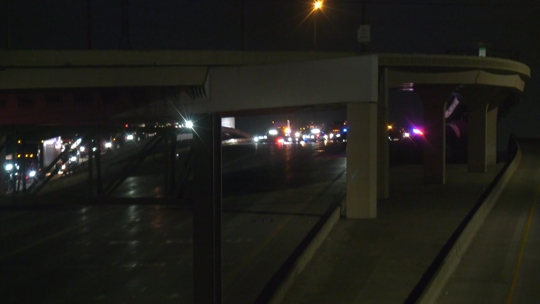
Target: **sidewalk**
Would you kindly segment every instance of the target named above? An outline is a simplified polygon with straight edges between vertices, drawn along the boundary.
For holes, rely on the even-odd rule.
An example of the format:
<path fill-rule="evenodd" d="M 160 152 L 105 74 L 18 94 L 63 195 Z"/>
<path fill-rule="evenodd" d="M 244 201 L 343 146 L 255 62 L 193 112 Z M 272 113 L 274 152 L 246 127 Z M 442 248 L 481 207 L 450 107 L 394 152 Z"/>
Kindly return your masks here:
<path fill-rule="evenodd" d="M 339 219 L 306 268 L 295 280 L 285 297 L 283 303 L 369 303 L 378 304 L 403 303 L 407 298 L 445 243 L 505 164 L 488 166 L 488 173 L 467 173 L 467 165 L 451 165 L 447 166 L 447 181 L 445 185 L 423 185 L 423 165 L 404 165 L 390 168 L 390 198 L 378 201 L 378 215 L 376 219 Z"/>

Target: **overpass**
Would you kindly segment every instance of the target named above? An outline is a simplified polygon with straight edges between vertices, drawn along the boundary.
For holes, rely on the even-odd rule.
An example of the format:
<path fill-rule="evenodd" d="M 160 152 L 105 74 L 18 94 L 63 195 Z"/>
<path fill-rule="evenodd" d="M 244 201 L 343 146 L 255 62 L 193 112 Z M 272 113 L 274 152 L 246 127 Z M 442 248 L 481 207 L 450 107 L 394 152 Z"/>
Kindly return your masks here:
<path fill-rule="evenodd" d="M 437 55 L 325 53 L 183 51 L 1 51 L 0 56 L 0 122 L 4 133 L 14 128 L 42 128 L 53 125 L 93 127 L 127 122 L 138 123 L 177 121 L 184 117 L 193 117 L 198 135 L 195 139 L 195 185 L 199 190 L 195 199 L 195 224 L 194 247 L 201 257 L 194 264 L 201 276 L 195 283 L 208 289 L 199 295 L 202 302 L 216 290 L 219 275 L 208 261 L 219 264 L 219 221 L 215 221 L 221 211 L 221 173 L 220 152 L 221 116 L 301 109 L 327 109 L 346 106 L 348 123 L 347 196 L 344 208 L 346 218 L 375 218 L 377 214 L 377 198 L 388 198 L 389 184 L 387 125 L 388 119 L 388 91 L 392 88 L 409 88 L 415 91 L 423 102 L 426 145 L 424 149 L 424 182 L 444 184 L 446 180 L 445 145 L 445 112 L 452 93 L 459 92 L 469 109 L 469 124 L 468 171 L 473 172 L 486 172 L 488 164 L 496 162 L 496 129 L 497 109 L 501 104 L 517 103 L 530 75 L 530 69 L 522 63 L 497 58 Z"/>

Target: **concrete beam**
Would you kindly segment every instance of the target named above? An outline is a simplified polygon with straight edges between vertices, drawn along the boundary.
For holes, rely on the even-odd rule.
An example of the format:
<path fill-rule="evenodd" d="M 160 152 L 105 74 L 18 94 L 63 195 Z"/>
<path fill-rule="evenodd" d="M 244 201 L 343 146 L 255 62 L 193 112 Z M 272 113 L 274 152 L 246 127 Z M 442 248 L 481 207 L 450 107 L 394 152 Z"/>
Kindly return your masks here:
<path fill-rule="evenodd" d="M 413 71 L 417 69 L 424 73 L 435 72 L 443 70 L 446 71 L 461 71 L 480 70 L 503 75 L 516 74 L 526 80 L 530 79 L 530 68 L 523 63 L 501 58 L 472 56 L 454 55 L 418 54 L 378 54 L 380 67 L 399 67 L 403 70 Z"/>
<path fill-rule="evenodd" d="M 221 112 L 266 109 L 333 104 L 343 104 L 358 102 L 372 102 L 377 100 L 377 87 L 378 65 L 376 56 L 358 56 L 354 57 L 295 63 L 253 66 L 221 67 L 214 67 L 210 69 L 210 96 L 208 100 L 201 99 L 190 104 L 191 109 L 197 106 L 206 106 L 209 112 Z"/>
<path fill-rule="evenodd" d="M 377 103 L 349 103 L 347 106 L 347 120 L 348 128 L 347 151 L 347 194 L 345 212 L 347 218 L 375 218 L 377 215 Z"/>
<path fill-rule="evenodd" d="M 308 61 L 355 56 L 356 52 L 310 52 L 274 51 L 235 51 L 193 50 L 65 50 L 0 50 L 0 67 L 66 67 L 70 68 L 77 67 L 125 67 L 148 66 L 154 67 L 167 66 L 194 66 L 198 65 L 209 66 L 253 65 Z"/>
<path fill-rule="evenodd" d="M 436 73 L 416 72 L 406 72 L 392 71 L 390 74 L 389 82 L 391 86 L 398 86 L 406 83 L 410 83 L 416 85 L 443 85 L 447 84 L 452 85 L 479 85 L 498 86 L 516 90 L 523 93 L 525 82 L 518 74 L 504 75 L 491 73 L 481 70 L 471 70 L 469 71 Z"/>
<path fill-rule="evenodd" d="M 116 67 L 98 68 L 94 67 L 90 68 L 16 68 L 0 70 L 0 90 L 42 89 L 85 88 L 128 87 L 175 86 L 199 86 L 204 85 L 208 72 L 208 67 L 204 66 L 185 66 L 183 67 L 140 67 L 120 68 Z"/>
<path fill-rule="evenodd" d="M 310 61 L 316 60 L 359 56 L 354 52 L 312 52 L 268 51 L 261 52 L 249 51 L 178 50 L 47 50 L 0 50 L 0 66 L 7 68 L 57 67 L 64 68 L 89 67 L 125 67 L 148 66 L 154 67 L 167 66 L 220 66 L 243 65 L 255 65 Z M 493 73 L 504 74 L 517 74 L 525 80 L 530 78 L 530 68 L 522 63 L 501 58 L 453 55 L 382 53 L 376 55 L 379 59 L 379 67 L 398 67 L 410 70 L 418 69 L 424 72 L 431 70 L 461 71 L 466 70 L 481 70 Z"/>

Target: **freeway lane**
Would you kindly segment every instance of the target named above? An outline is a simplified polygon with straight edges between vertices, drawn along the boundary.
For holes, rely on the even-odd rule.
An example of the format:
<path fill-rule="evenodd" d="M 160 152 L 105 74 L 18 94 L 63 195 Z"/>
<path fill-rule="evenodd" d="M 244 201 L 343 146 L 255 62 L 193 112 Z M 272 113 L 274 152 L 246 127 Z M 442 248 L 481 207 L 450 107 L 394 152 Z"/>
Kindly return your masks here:
<path fill-rule="evenodd" d="M 456 303 L 540 303 L 540 291 L 537 286 L 540 279 L 539 259 L 540 249 L 540 181 L 540 163 L 538 157 L 540 153 L 540 140 L 534 140 L 518 139 L 523 154 L 519 166 L 511 178 L 482 226 L 477 233 L 438 300 L 437 304 Z"/>
<path fill-rule="evenodd" d="M 73 197 L 70 205 L 20 209 L 2 208 L 0 214 L 0 266 L 0 298 L 3 303 L 192 303 L 192 213 L 178 206 L 148 205 L 118 205 L 88 206 L 80 205 L 80 199 Z M 251 303 L 328 207 L 343 197 L 345 189 L 345 152 L 342 144 L 311 144 L 303 146 L 246 145 L 224 148 L 223 277 L 224 303 Z M 143 183 L 136 187 L 145 188 L 148 180 L 161 179 L 160 172 L 151 172 L 152 158 L 148 167 L 130 177 L 132 183 Z M 117 196 L 125 195 L 119 186 Z"/>

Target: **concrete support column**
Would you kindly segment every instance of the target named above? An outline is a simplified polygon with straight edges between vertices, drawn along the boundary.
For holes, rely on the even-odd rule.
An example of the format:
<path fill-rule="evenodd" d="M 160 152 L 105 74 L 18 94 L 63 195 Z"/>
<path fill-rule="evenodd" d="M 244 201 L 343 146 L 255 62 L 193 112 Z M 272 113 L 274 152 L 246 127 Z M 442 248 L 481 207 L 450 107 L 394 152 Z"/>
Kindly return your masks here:
<path fill-rule="evenodd" d="M 162 134 L 163 138 L 162 142 L 163 142 L 162 150 L 163 178 L 164 193 L 168 196 L 170 192 L 169 178 L 170 176 L 171 171 L 170 162 L 170 135 L 169 133 L 166 133 Z"/>
<path fill-rule="evenodd" d="M 168 136 L 170 137 L 169 154 L 169 158 L 168 162 L 169 166 L 169 174 L 168 187 L 167 185 L 168 191 L 168 196 L 173 196 L 171 195 L 175 192 L 176 182 L 176 155 L 177 139 L 176 134 L 177 133 L 173 132 Z"/>
<path fill-rule="evenodd" d="M 193 197 L 194 201 L 193 218 L 193 251 L 194 303 L 208 303 L 218 304 L 222 302 L 222 282 L 221 241 L 222 191 L 221 168 L 222 163 L 221 154 L 221 115 L 208 113 L 199 115 L 195 120 L 193 143 Z"/>
<path fill-rule="evenodd" d="M 468 135 L 468 172 L 479 172 L 483 173 L 487 172 L 487 113 L 488 103 L 479 101 L 481 102 L 472 102 L 468 104 Z"/>
<path fill-rule="evenodd" d="M 380 199 L 385 199 L 389 197 L 389 155 L 388 124 L 389 117 L 388 102 L 388 69 L 385 68 L 380 70 L 378 93 L 377 114 L 377 191 L 377 197 Z"/>
<path fill-rule="evenodd" d="M 347 194 L 345 212 L 347 218 L 375 218 L 377 215 L 377 121 L 377 103 L 349 103 L 347 106 L 347 122 L 348 126 L 347 151 Z"/>
<path fill-rule="evenodd" d="M 90 146 L 88 150 L 88 158 L 87 162 L 88 170 L 88 185 L 87 183 L 88 189 L 88 196 L 93 198 L 94 194 L 93 176 L 94 174 L 93 170 L 94 164 L 94 153 L 93 149 L 95 145 L 94 144 L 94 136 L 93 134 L 89 137 L 90 139 Z"/>
<path fill-rule="evenodd" d="M 491 105 L 488 109 L 487 116 L 486 130 L 487 134 L 486 143 L 487 165 L 497 164 L 497 127 L 498 107 L 492 108 L 491 109 Z"/>
<path fill-rule="evenodd" d="M 21 184 L 17 186 L 17 191 L 21 191 L 26 194 L 27 186 L 26 176 L 27 172 L 27 159 L 26 155 L 27 147 L 27 138 L 26 133 L 23 133 L 21 143 L 21 155 L 19 177 L 19 184 Z"/>
<path fill-rule="evenodd" d="M 164 141 L 163 148 L 163 160 L 164 168 L 163 166 L 164 180 L 164 185 L 165 193 L 167 197 L 171 197 L 175 193 L 176 183 L 176 149 L 177 143 L 176 138 L 176 134 L 173 130 L 163 134 Z"/>
<path fill-rule="evenodd" d="M 462 89 L 459 93 L 463 96 L 464 100 L 467 105 L 468 115 L 468 172 L 487 172 L 487 164 L 491 162 L 496 162 L 496 138 L 497 106 L 503 102 L 509 95 L 509 91 L 501 87 L 487 86 L 470 86 Z"/>
<path fill-rule="evenodd" d="M 97 147 L 95 153 L 96 173 L 96 192 L 98 196 L 102 195 L 103 193 L 102 171 L 101 160 L 101 153 L 100 149 L 101 145 L 101 138 L 99 133 L 97 133 L 94 138 L 97 144 L 96 145 Z"/>
<path fill-rule="evenodd" d="M 445 184 L 446 178 L 446 133 L 445 114 L 447 101 L 451 99 L 455 85 L 440 85 L 426 86 L 418 85 L 413 88 L 423 103 L 424 129 L 423 127 L 424 137 L 424 184 Z"/>
<path fill-rule="evenodd" d="M 0 196 L 2 196 L 6 195 L 8 188 L 5 167 L 6 154 L 7 144 L 7 139 L 6 135 L 2 134 L 0 134 L 0 168 L 1 172 L 0 177 Z"/>

